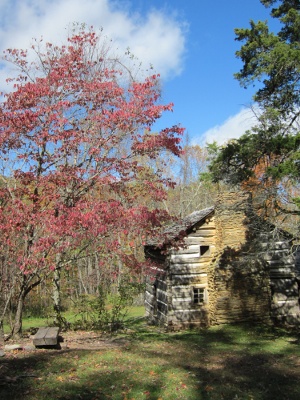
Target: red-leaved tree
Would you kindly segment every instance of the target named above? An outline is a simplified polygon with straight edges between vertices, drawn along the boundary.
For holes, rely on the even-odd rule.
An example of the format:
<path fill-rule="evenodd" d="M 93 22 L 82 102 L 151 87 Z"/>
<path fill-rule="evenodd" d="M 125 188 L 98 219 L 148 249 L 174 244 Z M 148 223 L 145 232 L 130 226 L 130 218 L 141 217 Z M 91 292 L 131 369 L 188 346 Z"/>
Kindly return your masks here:
<path fill-rule="evenodd" d="M 14 284 L 6 287 L 2 304 L 6 304 L 16 287 L 16 317 L 12 333 L 17 336 L 22 330 L 22 312 L 25 298 L 32 289 L 54 271 L 54 280 L 59 286 L 59 272 L 61 268 L 83 253 L 98 251 L 104 258 L 107 253 L 116 254 L 126 263 L 126 255 L 122 254 L 119 237 L 134 230 L 137 234 L 148 233 L 168 217 L 165 212 L 153 205 L 164 198 L 166 188 L 173 184 L 160 171 L 148 166 L 145 160 L 154 160 L 165 151 L 180 155 L 179 139 L 184 129 L 174 126 L 153 134 L 151 127 L 164 111 L 172 110 L 172 104 L 165 105 L 157 104 L 160 96 L 158 81 L 159 77 L 154 75 L 142 80 L 133 79 L 130 69 L 126 68 L 123 60 L 113 57 L 102 39 L 94 30 L 77 29 L 68 39 L 66 45 L 56 46 L 50 43 L 36 42 L 29 51 L 9 49 L 4 53 L 4 59 L 19 70 L 18 76 L 8 80 L 13 87 L 9 93 L 3 94 L 0 109 L 0 218 L 2 262 L 1 275 L 14 275 Z M 150 206 L 137 202 L 144 192 L 153 201 Z M 138 268 L 139 264 L 130 257 L 131 267 Z M 59 313 L 59 298 L 55 304 Z"/>

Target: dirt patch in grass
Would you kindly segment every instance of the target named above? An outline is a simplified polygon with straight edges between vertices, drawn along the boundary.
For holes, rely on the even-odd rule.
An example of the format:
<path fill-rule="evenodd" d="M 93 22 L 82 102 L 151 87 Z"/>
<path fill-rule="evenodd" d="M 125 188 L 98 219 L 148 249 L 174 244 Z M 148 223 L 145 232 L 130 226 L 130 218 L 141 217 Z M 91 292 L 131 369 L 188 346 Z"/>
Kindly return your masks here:
<path fill-rule="evenodd" d="M 58 345 L 56 350 L 64 350 L 69 349 L 76 350 L 100 350 L 104 348 L 114 348 L 122 346 L 129 341 L 125 338 L 117 335 L 113 336 L 99 333 L 100 332 L 88 331 L 68 331 L 66 332 L 60 333 L 58 340 Z M 31 352 L 41 350 L 46 350 L 48 347 L 42 347 L 34 348 L 33 343 L 33 339 L 34 335 L 25 335 L 24 337 L 18 340 L 10 340 L 4 343 L 7 345 L 19 344 L 22 349 L 27 352 Z M 15 354 L 18 352 L 16 350 Z M 8 354 L 10 352 L 5 352 Z"/>
<path fill-rule="evenodd" d="M 78 331 L 73 332 L 67 332 L 60 336 L 64 339 L 60 343 L 61 349 L 66 349 L 89 350 L 99 350 L 107 348 L 117 348 L 121 346 L 126 345 L 128 341 L 126 338 L 115 336 L 110 337 L 94 332 Z"/>

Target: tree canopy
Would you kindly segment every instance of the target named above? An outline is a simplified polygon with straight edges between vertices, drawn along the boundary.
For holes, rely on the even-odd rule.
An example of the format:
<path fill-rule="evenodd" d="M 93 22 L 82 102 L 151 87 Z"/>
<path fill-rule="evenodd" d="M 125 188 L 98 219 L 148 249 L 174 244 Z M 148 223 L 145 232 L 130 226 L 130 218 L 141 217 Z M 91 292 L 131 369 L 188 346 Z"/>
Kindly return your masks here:
<path fill-rule="evenodd" d="M 150 75 L 143 79 L 134 79 L 129 60 L 114 56 L 101 33 L 97 35 L 95 31 L 79 27 L 68 38 L 66 43 L 60 46 L 36 40 L 29 50 L 7 49 L 3 58 L 19 71 L 18 75 L 8 79 L 12 91 L 2 94 L 0 109 L 0 210 L 1 248 L 3 256 L 1 273 L 5 282 L 11 282 L 3 277 L 13 270 L 19 279 L 19 298 L 25 297 L 34 285 L 39 284 L 44 274 L 69 264 L 84 251 L 99 252 L 99 262 L 104 267 L 108 257 L 117 257 L 130 268 L 139 268 L 139 262 L 134 256 L 123 251 L 121 238 L 129 232 L 146 235 L 168 218 L 168 214 L 157 205 L 165 196 L 165 191 L 172 183 L 159 168 L 149 168 L 149 162 L 165 152 L 180 155 L 179 143 L 183 128 L 176 126 L 164 129 L 156 133 L 150 129 L 163 112 L 172 111 L 172 104 L 160 105 L 159 75 Z M 136 200 L 144 195 L 154 201 L 142 205 Z"/>
<path fill-rule="evenodd" d="M 257 123 L 254 128 L 236 140 L 232 140 L 217 151 L 210 167 L 215 181 L 224 180 L 232 184 L 248 183 L 254 179 L 259 168 L 259 176 L 255 184 L 267 188 L 269 193 L 272 185 L 272 195 L 285 192 L 284 187 L 293 180 L 294 185 L 298 185 L 300 176 L 300 139 L 299 124 L 300 102 L 300 8 L 299 0 L 260 0 L 263 5 L 271 8 L 271 16 L 279 21 L 280 27 L 277 33 L 270 31 L 267 21 L 250 22 L 250 28 L 235 28 L 236 40 L 242 43 L 241 49 L 236 52 L 236 56 L 243 62 L 241 70 L 234 75 L 244 88 L 254 85 L 257 89 L 253 98 L 254 102 L 253 110 L 257 119 Z M 289 200 L 297 203 L 297 196 Z"/>

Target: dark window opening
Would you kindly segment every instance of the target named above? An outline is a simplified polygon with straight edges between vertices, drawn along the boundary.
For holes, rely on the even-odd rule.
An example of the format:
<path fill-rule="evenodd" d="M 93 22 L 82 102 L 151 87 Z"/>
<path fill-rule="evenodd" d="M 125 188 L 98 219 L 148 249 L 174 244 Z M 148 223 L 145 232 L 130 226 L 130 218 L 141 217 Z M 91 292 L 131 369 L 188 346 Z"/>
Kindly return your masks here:
<path fill-rule="evenodd" d="M 203 245 L 201 246 L 200 247 L 200 256 L 207 255 L 209 255 L 210 247 L 207 245 Z"/>
<path fill-rule="evenodd" d="M 205 301 L 205 289 L 203 288 L 193 288 L 193 303 L 196 304 L 203 304 Z"/>

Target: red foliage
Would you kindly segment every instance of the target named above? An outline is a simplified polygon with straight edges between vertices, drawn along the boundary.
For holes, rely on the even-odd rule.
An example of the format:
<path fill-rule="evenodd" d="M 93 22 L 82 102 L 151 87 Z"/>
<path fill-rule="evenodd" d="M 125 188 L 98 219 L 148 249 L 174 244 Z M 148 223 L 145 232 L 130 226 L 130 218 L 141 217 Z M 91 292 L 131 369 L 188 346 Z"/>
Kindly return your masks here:
<path fill-rule="evenodd" d="M 26 273 L 32 273 L 42 268 L 55 268 L 56 255 L 73 254 L 84 247 L 92 247 L 95 251 L 105 243 L 107 252 L 122 252 L 120 241 L 116 239 L 125 232 L 148 233 L 166 216 L 164 212 L 152 206 L 139 205 L 136 199 L 139 193 L 145 193 L 156 202 L 164 198 L 166 186 L 172 185 L 161 172 L 153 170 L 150 182 L 148 160 L 154 159 L 163 151 L 169 151 L 176 155 L 180 154 L 179 142 L 183 129 L 177 126 L 154 133 L 150 129 L 163 112 L 172 110 L 172 104 L 162 105 L 156 103 L 159 98 L 158 76 L 154 75 L 140 82 L 125 79 L 122 64 L 110 59 L 105 51 L 99 47 L 101 39 L 92 31 L 81 31 L 69 38 L 67 46 L 58 47 L 46 42 L 44 52 L 40 43 L 31 47 L 37 57 L 33 62 L 26 50 L 6 50 L 5 59 L 19 68 L 21 74 L 16 78 L 7 80 L 14 83 L 13 91 L 5 95 L 0 107 L 0 163 L 1 167 L 0 224 L 2 235 L 2 248 L 8 248 L 12 256 L 7 262 L 12 263 Z M 136 262 L 127 256 L 123 256 L 136 270 Z M 138 180 L 138 194 L 135 191 L 135 184 Z M 146 171 L 147 179 L 140 179 Z"/>

